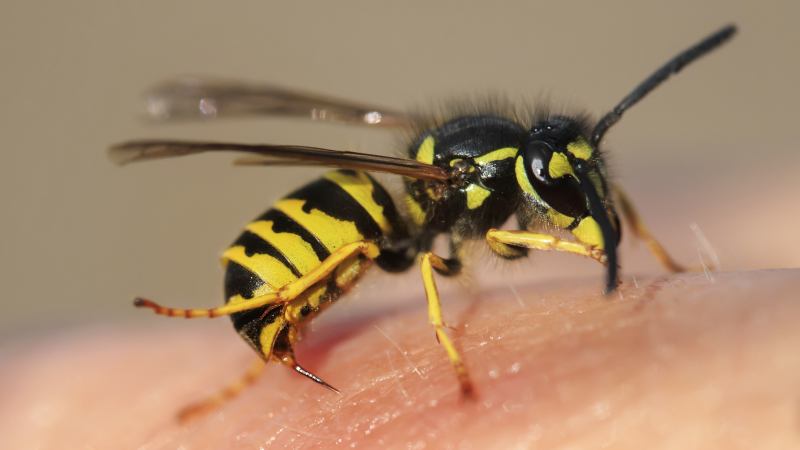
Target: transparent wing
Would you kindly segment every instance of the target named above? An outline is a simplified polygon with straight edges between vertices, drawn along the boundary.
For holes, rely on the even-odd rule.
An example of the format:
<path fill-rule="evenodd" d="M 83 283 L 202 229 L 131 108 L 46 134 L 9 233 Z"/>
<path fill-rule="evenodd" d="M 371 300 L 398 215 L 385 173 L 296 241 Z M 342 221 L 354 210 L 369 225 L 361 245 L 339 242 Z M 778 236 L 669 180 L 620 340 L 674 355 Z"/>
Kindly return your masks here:
<path fill-rule="evenodd" d="M 237 162 L 242 165 L 275 165 L 324 166 L 393 174 L 436 182 L 443 182 L 452 179 L 452 172 L 438 167 L 413 160 L 352 152 L 300 146 L 274 145 L 258 145 L 210 142 L 178 141 L 131 141 L 112 146 L 109 150 L 109 157 L 120 166 L 133 162 L 195 154 L 212 151 L 227 151 L 253 153 L 267 159 L 244 159 Z"/>
<path fill-rule="evenodd" d="M 205 118 L 245 116 L 266 116 L 304 118 L 314 121 L 364 125 L 389 128 L 411 128 L 411 119 L 406 113 L 372 105 L 362 104 L 267 84 L 255 84 L 233 81 L 192 78 L 185 78 L 175 81 L 169 81 L 156 86 L 146 93 L 146 105 L 148 114 L 158 120 L 194 119 Z"/>

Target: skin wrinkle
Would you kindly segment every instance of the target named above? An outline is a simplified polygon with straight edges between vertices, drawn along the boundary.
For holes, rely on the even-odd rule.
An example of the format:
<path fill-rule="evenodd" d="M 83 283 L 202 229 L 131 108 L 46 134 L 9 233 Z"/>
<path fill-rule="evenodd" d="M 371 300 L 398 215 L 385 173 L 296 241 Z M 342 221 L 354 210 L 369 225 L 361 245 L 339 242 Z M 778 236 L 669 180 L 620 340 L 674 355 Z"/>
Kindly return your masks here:
<path fill-rule="evenodd" d="M 616 448 L 686 447 L 694 441 L 701 447 L 737 448 L 747 442 L 759 442 L 759 448 L 789 448 L 800 442 L 796 420 L 800 358 L 796 354 L 800 308 L 793 299 L 800 286 L 799 270 L 716 273 L 713 285 L 702 273 L 684 274 L 622 284 L 623 299 L 603 297 L 596 281 L 573 287 L 516 286 L 527 307 L 522 309 L 511 291 L 489 292 L 473 305 L 446 304 L 458 330 L 449 332 L 463 353 L 477 390 L 476 402 L 461 401 L 453 372 L 427 321 L 424 306 L 387 316 L 366 316 L 347 324 L 347 330 L 336 335 L 337 324 L 323 324 L 298 347 L 298 356 L 310 370 L 342 389 L 342 398 L 277 365 L 271 365 L 256 385 L 215 412 L 180 427 L 173 418 L 178 409 L 221 387 L 247 367 L 252 354 L 226 326 L 209 327 L 209 321 L 161 322 L 148 331 L 93 329 L 70 334 L 51 346 L 29 343 L 29 351 L 3 352 L 14 369 L 2 371 L 0 416 L 5 429 L 0 440 L 3 448 L 24 448 L 38 442 L 45 448 L 246 448 L 348 448 L 404 448 L 422 443 L 428 448 L 457 448 L 466 440 L 475 448 L 547 447 L 552 446 L 599 447 L 613 442 Z M 391 336 L 426 377 L 422 380 L 402 357 L 387 361 L 385 350 L 398 351 L 373 325 Z"/>

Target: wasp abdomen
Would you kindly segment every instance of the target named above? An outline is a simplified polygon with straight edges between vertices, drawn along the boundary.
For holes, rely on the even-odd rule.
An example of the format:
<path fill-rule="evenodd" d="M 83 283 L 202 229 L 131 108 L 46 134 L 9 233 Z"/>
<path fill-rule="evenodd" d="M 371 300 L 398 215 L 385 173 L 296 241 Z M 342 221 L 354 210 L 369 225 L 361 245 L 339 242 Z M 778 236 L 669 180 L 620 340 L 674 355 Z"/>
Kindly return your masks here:
<path fill-rule="evenodd" d="M 225 290 L 226 304 L 236 303 L 277 290 L 309 273 L 343 245 L 366 240 L 374 242 L 391 253 L 394 243 L 407 238 L 407 232 L 391 198 L 382 186 L 364 172 L 341 170 L 325 174 L 322 178 L 303 187 L 277 202 L 273 207 L 247 225 L 244 231 L 224 254 L 222 260 L 226 268 Z M 234 327 L 250 345 L 266 358 L 270 356 L 277 336 L 287 325 L 300 325 L 318 313 L 352 287 L 372 263 L 363 256 L 356 256 L 343 262 L 332 274 L 292 301 L 282 305 L 269 305 L 231 315 Z"/>

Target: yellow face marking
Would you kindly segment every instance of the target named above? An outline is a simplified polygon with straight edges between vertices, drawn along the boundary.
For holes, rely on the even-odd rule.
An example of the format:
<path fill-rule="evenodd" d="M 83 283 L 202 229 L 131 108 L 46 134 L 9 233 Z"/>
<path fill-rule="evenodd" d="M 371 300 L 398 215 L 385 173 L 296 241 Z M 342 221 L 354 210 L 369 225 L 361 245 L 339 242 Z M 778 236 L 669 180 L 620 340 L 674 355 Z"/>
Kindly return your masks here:
<path fill-rule="evenodd" d="M 256 221 L 247 225 L 246 230 L 252 232 L 271 244 L 281 253 L 290 260 L 300 273 L 304 275 L 319 265 L 321 262 L 310 244 L 297 235 L 292 233 L 275 233 L 273 230 L 273 221 Z"/>
<path fill-rule="evenodd" d="M 486 198 L 492 195 L 490 191 L 478 185 L 474 184 L 470 184 L 465 190 L 467 197 L 467 205 L 469 209 L 475 209 L 482 205 Z"/>
<path fill-rule="evenodd" d="M 604 246 L 604 243 L 601 230 L 596 221 L 591 217 L 587 217 L 582 220 L 578 226 L 571 231 L 574 236 L 581 242 L 587 244 L 592 245 L 603 250 Z"/>
<path fill-rule="evenodd" d="M 596 189 L 598 194 L 601 198 L 605 198 L 605 192 L 603 188 L 602 175 L 597 171 L 593 170 L 588 173 L 589 177 Z"/>
<path fill-rule="evenodd" d="M 337 184 L 343 189 L 365 209 L 370 215 L 384 233 L 391 233 L 392 228 L 388 220 L 383 213 L 384 208 L 376 203 L 373 198 L 374 186 L 372 182 L 366 174 L 362 172 L 355 172 L 355 175 L 351 175 L 340 172 L 330 172 L 324 175 L 324 178 Z"/>
<path fill-rule="evenodd" d="M 433 164 L 434 158 L 434 140 L 433 136 L 427 136 L 422 143 L 419 148 L 416 156 L 416 160 L 423 163 L 429 164 Z"/>
<path fill-rule="evenodd" d="M 309 213 L 304 212 L 302 208 L 306 202 L 305 200 L 293 199 L 285 199 L 278 202 L 274 207 L 283 212 L 302 226 L 319 239 L 326 248 L 332 253 L 341 246 L 365 239 L 363 235 L 359 233 L 354 223 L 336 219 L 316 209 L 312 209 Z"/>
<path fill-rule="evenodd" d="M 568 160 L 566 155 L 562 153 L 554 152 L 548 167 L 549 173 L 552 179 L 559 178 L 565 175 L 574 175 L 572 167 Z"/>
<path fill-rule="evenodd" d="M 575 218 L 567 216 L 559 212 L 552 208 L 547 211 L 548 218 L 552 224 L 560 228 L 566 228 L 570 226 L 575 220 Z"/>
<path fill-rule="evenodd" d="M 491 162 L 505 159 L 513 157 L 517 155 L 518 149 L 516 148 L 506 147 L 508 148 L 502 148 L 480 156 L 473 158 L 478 165 L 482 166 Z"/>
<path fill-rule="evenodd" d="M 279 288 L 298 279 L 290 269 L 281 262 L 270 255 L 264 254 L 254 254 L 248 257 L 243 246 L 236 246 L 228 249 L 223 255 L 223 259 L 232 261 L 244 267 L 260 277 L 263 281 L 275 288 Z"/>
<path fill-rule="evenodd" d="M 420 226 L 424 225 L 426 219 L 426 215 L 421 206 L 411 195 L 407 195 L 406 198 L 407 209 L 412 220 L 416 225 Z"/>
<path fill-rule="evenodd" d="M 525 170 L 523 158 L 522 156 L 518 156 L 516 161 L 515 168 L 515 172 L 518 184 L 522 187 L 523 191 L 533 196 L 537 199 L 541 200 L 541 199 L 537 192 L 533 188 L 528 178 Z"/>
<path fill-rule="evenodd" d="M 523 191 L 533 196 L 538 200 L 544 203 L 540 196 L 538 194 L 533 188 L 529 180 L 525 171 L 524 164 L 522 156 L 519 156 L 516 161 L 515 170 L 517 180 Z M 547 214 L 549 221 L 554 225 L 561 228 L 565 228 L 574 222 L 574 218 L 564 215 L 549 207 Z"/>
<path fill-rule="evenodd" d="M 585 160 L 589 160 L 592 156 L 594 150 L 593 149 L 586 140 L 581 137 L 579 137 L 576 141 L 572 142 L 567 145 L 567 150 L 576 157 Z"/>

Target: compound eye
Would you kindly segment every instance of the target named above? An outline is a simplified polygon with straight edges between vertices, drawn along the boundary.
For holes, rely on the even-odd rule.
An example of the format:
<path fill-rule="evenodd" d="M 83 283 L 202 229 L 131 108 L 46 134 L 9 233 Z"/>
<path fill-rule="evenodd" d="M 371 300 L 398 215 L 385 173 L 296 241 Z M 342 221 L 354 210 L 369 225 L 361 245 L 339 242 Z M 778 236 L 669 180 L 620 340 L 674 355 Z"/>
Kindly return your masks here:
<path fill-rule="evenodd" d="M 529 143 L 524 152 L 523 158 L 528 178 L 533 188 L 548 205 L 564 215 L 571 217 L 578 217 L 587 211 L 586 198 L 577 180 L 571 174 L 566 174 L 557 178 L 552 178 L 550 174 L 550 165 L 554 151 L 550 145 L 541 141 Z"/>

